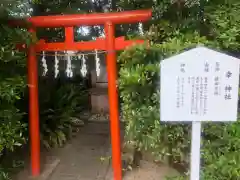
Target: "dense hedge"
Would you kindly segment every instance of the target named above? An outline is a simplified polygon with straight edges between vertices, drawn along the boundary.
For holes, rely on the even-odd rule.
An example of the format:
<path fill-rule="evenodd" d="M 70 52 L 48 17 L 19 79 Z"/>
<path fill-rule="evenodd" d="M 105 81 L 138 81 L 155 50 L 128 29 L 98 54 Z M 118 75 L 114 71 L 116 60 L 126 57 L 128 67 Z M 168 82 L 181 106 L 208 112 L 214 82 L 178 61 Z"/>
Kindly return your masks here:
<path fill-rule="evenodd" d="M 199 9 L 197 3 L 189 0 L 179 1 L 132 0 L 128 1 L 120 0 L 118 4 L 122 9 L 154 8 L 154 19 L 144 26 L 145 31 L 152 23 L 153 25 L 147 35 L 147 39 L 151 40 L 152 47 L 138 46 L 121 54 L 119 61 L 121 65 L 119 86 L 121 93 L 123 112 L 127 122 L 126 135 L 130 142 L 140 149 L 145 149 L 152 152 L 156 158 L 165 161 L 175 161 L 179 163 L 189 164 L 190 137 L 190 126 L 186 124 L 168 124 L 160 123 L 159 113 L 159 65 L 160 60 L 194 47 L 199 43 L 233 53 L 239 52 L 240 23 L 239 14 L 240 3 L 236 0 L 227 1 L 223 0 L 202 0 L 205 4 L 204 22 L 200 22 Z M 4 152 L 14 150 L 17 146 L 21 146 L 27 142 L 28 128 L 27 106 L 28 94 L 25 80 L 26 64 L 26 58 L 25 54 L 14 50 L 14 45 L 19 42 L 30 44 L 31 39 L 26 31 L 19 29 L 11 29 L 1 24 L 0 29 L 0 132 L 0 158 Z M 80 92 L 85 92 L 85 86 L 68 82 L 47 82 L 41 78 L 40 83 L 40 98 L 41 136 L 43 144 L 47 147 L 63 144 L 71 131 L 72 117 L 76 112 L 81 111 L 81 107 L 87 103 Z M 207 180 L 220 180 L 231 179 L 236 180 L 240 175 L 240 157 L 238 153 L 240 131 L 238 122 L 233 124 L 215 124 L 207 123 L 203 125 L 204 133 L 202 153 L 203 160 L 202 177 Z M 34 11 L 35 14 L 45 13 L 45 9 L 54 9 L 60 13 L 68 6 L 66 11 L 73 10 L 72 4 L 65 0 L 62 5 L 58 5 L 37 0 L 40 12 Z M 15 14 L 15 12 L 26 13 L 26 9 L 19 8 L 16 0 L 2 0 L 0 10 L 0 16 L 7 11 L 11 14 Z M 207 38 L 202 38 L 193 30 L 199 28 L 199 22 L 202 23 L 202 34 Z M 0 168 L 0 179 L 6 179 L 7 175 Z M 74 8 L 80 9 L 80 2 Z M 138 26 L 134 26 L 133 31 Z"/>
<path fill-rule="evenodd" d="M 1 24 L 0 27 L 0 103 L 0 179 L 4 180 L 9 178 L 8 172 L 12 170 L 12 167 L 6 166 L 2 163 L 6 156 L 5 155 L 25 146 L 28 142 L 29 137 L 28 128 L 28 98 L 29 94 L 26 79 L 27 72 L 26 65 L 26 53 L 15 50 L 15 45 L 18 43 L 24 43 L 28 44 L 33 43 L 31 37 L 26 31 L 17 28 L 13 29 Z M 40 115 L 40 121 L 41 143 L 47 148 L 55 146 L 62 146 L 69 137 L 70 139 L 75 123 L 74 116 L 78 117 L 79 113 L 88 105 L 88 100 L 85 81 L 83 78 L 77 77 L 71 79 L 67 79 L 63 77 L 57 79 L 49 78 L 46 79 L 39 77 L 39 93 Z"/>
<path fill-rule="evenodd" d="M 238 54 L 240 45 L 240 23 L 239 14 L 240 3 L 234 0 L 230 2 L 215 1 L 206 3 L 204 15 L 201 20 L 193 16 L 185 16 L 187 11 L 193 12 L 197 9 L 190 9 L 178 12 L 181 16 L 176 23 L 171 17 L 171 13 L 163 16 L 164 18 L 155 22 L 145 36 L 150 41 L 151 47 L 137 46 L 127 50 L 122 53 L 119 58 L 119 63 L 121 64 L 119 85 L 122 101 L 122 109 L 124 117 L 126 121 L 126 134 L 127 142 L 132 144 L 140 150 L 146 150 L 153 153 L 156 159 L 167 162 L 180 164 L 188 169 L 190 158 L 190 146 L 191 124 L 179 124 L 169 123 L 167 124 L 160 122 L 159 101 L 159 79 L 160 61 L 166 58 L 202 44 L 215 49 L 219 49 L 234 55 Z M 240 147 L 239 143 L 240 139 L 240 127 L 239 122 L 233 123 L 203 123 L 202 157 L 201 179 L 208 180 L 236 180 L 240 178 Z M 188 179 L 188 171 L 183 176 L 176 179 Z M 201 36 L 193 29 L 197 29 L 201 32 Z"/>
<path fill-rule="evenodd" d="M 225 48 L 221 46 L 217 42 L 209 41 L 204 37 L 200 37 L 197 32 L 190 32 L 188 33 L 176 33 L 172 36 L 167 37 L 163 43 L 159 44 L 154 44 L 150 47 L 136 46 L 123 52 L 119 58 L 119 63 L 121 64 L 119 85 L 122 101 L 122 109 L 124 117 L 126 121 L 126 134 L 127 142 L 132 144 L 140 150 L 146 150 L 153 153 L 156 159 L 161 161 L 180 164 L 185 167 L 189 167 L 190 155 L 190 146 L 191 124 L 184 124 L 164 123 L 160 122 L 159 101 L 159 79 L 160 61 L 166 58 L 197 46 L 199 44 L 204 44 L 209 47 L 215 47 L 215 49 L 220 47 Z M 203 130 L 202 153 L 202 174 L 201 178 L 205 180 L 237 180 L 240 176 L 240 156 L 239 152 L 240 148 L 240 130 L 239 122 L 231 124 L 215 123 L 203 123 Z M 187 179 L 188 175 L 186 171 L 186 177 L 176 177 L 178 178 Z"/>
<path fill-rule="evenodd" d="M 1 24 L 0 27 L 0 159 L 7 151 L 11 151 L 25 143 L 27 139 L 24 135 L 27 128 L 27 124 L 20 121 L 23 117 L 24 113 L 19 110 L 19 106 L 16 104 L 23 98 L 23 93 L 26 87 L 25 78 L 25 62 L 26 58 L 24 53 L 14 50 L 15 44 L 20 42 L 25 43 L 27 39 L 28 43 L 30 38 L 27 32 L 20 29 L 11 29 L 3 24 Z M 0 165 L 0 179 L 7 175 L 1 171 L 1 162 Z"/>

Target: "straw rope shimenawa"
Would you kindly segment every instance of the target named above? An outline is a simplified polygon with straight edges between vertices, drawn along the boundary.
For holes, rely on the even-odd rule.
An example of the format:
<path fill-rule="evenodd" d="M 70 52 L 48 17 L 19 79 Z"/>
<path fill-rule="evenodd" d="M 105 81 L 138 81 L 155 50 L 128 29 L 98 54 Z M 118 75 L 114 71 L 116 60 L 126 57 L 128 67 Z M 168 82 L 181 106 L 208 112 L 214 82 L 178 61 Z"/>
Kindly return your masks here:
<path fill-rule="evenodd" d="M 56 54 L 46 53 L 45 51 L 44 56 L 62 57 L 71 56 L 71 57 L 83 55 L 96 55 L 96 52 L 81 53 L 73 53 L 69 54 L 65 53 L 61 54 Z M 109 52 L 113 52 L 111 51 L 97 51 L 97 54 L 103 54 Z M 36 53 L 36 55 L 41 56 L 43 56 L 43 53 Z"/>

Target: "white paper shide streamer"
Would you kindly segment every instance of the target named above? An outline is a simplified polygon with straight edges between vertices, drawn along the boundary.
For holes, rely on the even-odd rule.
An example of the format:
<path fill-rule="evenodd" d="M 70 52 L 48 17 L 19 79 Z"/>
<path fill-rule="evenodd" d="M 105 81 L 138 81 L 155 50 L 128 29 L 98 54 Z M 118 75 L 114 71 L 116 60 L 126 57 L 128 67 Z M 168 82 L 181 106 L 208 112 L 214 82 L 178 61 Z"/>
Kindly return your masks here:
<path fill-rule="evenodd" d="M 81 61 L 81 65 L 80 72 L 84 78 L 85 77 L 86 77 L 88 69 L 87 68 L 87 61 L 86 63 L 87 58 L 85 54 L 81 53 L 79 54 L 73 51 L 64 51 L 65 56 L 64 54 L 63 58 L 59 59 L 59 56 L 57 51 L 56 50 L 54 57 L 54 76 L 56 79 L 59 75 L 60 70 L 59 67 L 59 63 L 61 59 L 64 60 L 66 60 L 66 67 L 65 72 L 67 77 L 71 78 L 73 77 L 72 56 L 74 56 L 74 55 L 78 57 L 77 59 Z M 101 72 L 101 63 L 98 50 L 95 50 L 92 54 L 94 55 L 95 59 L 96 73 L 97 77 L 99 77 Z M 46 55 L 44 50 L 42 53 L 42 60 L 41 58 L 43 70 L 42 76 L 46 76 L 47 72 L 48 72 L 48 68 L 46 60 Z"/>
<path fill-rule="evenodd" d="M 56 79 L 59 73 L 59 60 L 57 56 L 57 52 L 55 52 L 55 57 L 54 70 L 54 75 Z"/>
<path fill-rule="evenodd" d="M 86 77 L 87 71 L 86 59 L 84 54 L 79 55 L 78 57 L 82 62 L 81 70 L 80 71 L 83 77 Z"/>
<path fill-rule="evenodd" d="M 145 35 L 144 34 L 143 29 L 143 24 L 141 23 L 138 24 L 138 29 L 141 36 Z"/>
<path fill-rule="evenodd" d="M 72 77 L 73 75 L 72 67 L 71 56 L 73 53 L 72 51 L 67 51 L 67 62 L 66 73 L 67 77 Z"/>
<path fill-rule="evenodd" d="M 96 73 L 99 78 L 100 75 L 100 58 L 98 57 L 98 53 L 96 49 L 95 51 L 95 55 L 96 69 Z"/>
<path fill-rule="evenodd" d="M 46 61 L 45 53 L 43 50 L 42 60 L 41 58 L 43 69 L 43 71 L 42 76 L 46 76 L 46 75 L 48 71 L 48 69 Z"/>

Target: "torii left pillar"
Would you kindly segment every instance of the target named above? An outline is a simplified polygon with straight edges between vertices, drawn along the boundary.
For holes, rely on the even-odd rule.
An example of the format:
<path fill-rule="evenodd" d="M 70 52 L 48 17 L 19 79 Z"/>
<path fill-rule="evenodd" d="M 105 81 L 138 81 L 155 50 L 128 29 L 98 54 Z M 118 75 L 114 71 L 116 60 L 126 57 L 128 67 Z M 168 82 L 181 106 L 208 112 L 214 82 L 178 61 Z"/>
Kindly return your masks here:
<path fill-rule="evenodd" d="M 33 46 L 29 46 L 28 51 L 28 60 L 27 64 L 28 70 L 28 77 L 29 97 L 29 120 L 30 118 L 29 125 L 29 129 L 31 149 L 31 158 L 32 176 L 38 176 L 40 173 L 40 140 L 39 119 L 39 115 L 38 88 L 38 69 L 35 46 L 31 45 Z M 29 31 L 33 36 L 36 33 L 34 28 L 29 29 Z"/>

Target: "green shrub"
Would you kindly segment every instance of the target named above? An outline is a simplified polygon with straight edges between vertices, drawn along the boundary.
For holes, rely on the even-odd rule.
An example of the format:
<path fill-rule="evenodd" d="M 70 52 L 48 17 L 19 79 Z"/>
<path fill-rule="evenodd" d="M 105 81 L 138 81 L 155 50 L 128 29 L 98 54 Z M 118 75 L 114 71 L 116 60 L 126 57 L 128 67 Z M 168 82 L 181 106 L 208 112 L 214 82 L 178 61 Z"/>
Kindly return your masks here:
<path fill-rule="evenodd" d="M 25 78 L 25 66 L 26 58 L 24 53 L 19 52 L 15 50 L 15 44 L 21 42 L 23 43 L 27 41 L 30 42 L 30 38 L 28 34 L 24 31 L 20 29 L 11 29 L 1 23 L 0 28 L 0 164 L 2 158 L 6 152 L 13 151 L 16 149 L 14 148 L 21 146 L 26 143 L 27 138 L 25 136 L 27 129 L 27 124 L 22 121 L 24 113 L 19 110 L 18 104 L 23 97 L 23 93 L 26 87 Z M 0 178 L 7 180 L 8 174 L 2 170 L 0 166 Z"/>
<path fill-rule="evenodd" d="M 189 166 L 190 160 L 190 143 L 191 127 L 189 124 L 173 123 L 164 123 L 160 122 L 159 109 L 159 64 L 161 60 L 168 57 L 182 52 L 199 44 L 204 44 L 211 47 L 217 45 L 208 41 L 204 38 L 193 32 L 194 33 L 183 34 L 179 33 L 167 39 L 161 44 L 154 44 L 150 47 L 136 46 L 123 52 L 119 57 L 119 61 L 121 65 L 119 83 L 120 93 L 122 100 L 122 109 L 124 117 L 126 121 L 126 140 L 134 145 L 140 150 L 146 150 L 152 152 L 155 156 L 156 160 L 160 160 L 170 163 L 177 163 Z M 202 166 L 202 179 L 207 180 L 223 180 L 228 179 L 235 180 L 240 177 L 240 155 L 238 152 L 240 149 L 239 143 L 240 135 L 239 122 L 231 124 L 213 123 L 205 123 L 203 127 L 204 131 L 203 139 L 202 154 L 203 159 Z"/>
<path fill-rule="evenodd" d="M 163 59 L 194 47 L 198 44 L 204 44 L 209 47 L 223 50 L 228 53 L 239 54 L 240 40 L 239 35 L 240 23 L 239 12 L 240 4 L 237 0 L 227 1 L 220 0 L 214 1 L 204 1 L 204 12 L 203 16 L 204 22 L 199 21 L 200 19 L 199 7 L 173 9 L 165 9 L 161 20 L 156 19 L 147 34 L 146 38 L 150 40 L 152 46 L 149 48 L 138 46 L 124 51 L 120 56 L 119 61 L 121 65 L 119 85 L 122 102 L 122 106 L 124 117 L 126 121 L 126 139 L 131 143 L 141 150 L 147 150 L 153 153 L 157 160 L 175 162 L 189 166 L 190 140 L 191 127 L 189 124 L 161 123 L 159 117 L 159 84 L 156 83 L 159 81 L 159 63 Z M 240 179 L 240 166 L 239 141 L 240 135 L 239 122 L 234 123 L 203 123 L 202 159 L 201 178 L 205 180 L 235 180 Z M 201 30 L 201 34 L 206 36 L 206 38 L 199 36 L 193 29 Z M 175 177 L 175 179 L 187 179 L 187 176 Z M 174 16 L 174 12 L 176 13 L 178 17 Z"/>
<path fill-rule="evenodd" d="M 0 137 L 0 154 L 4 149 L 9 150 L 14 150 L 14 146 L 19 146 L 26 141 L 24 136 L 23 138 L 23 132 L 26 131 L 26 124 L 22 124 L 20 120 L 21 120 L 23 113 L 19 111 L 19 110 L 16 104 L 23 96 L 24 89 L 26 88 L 24 70 L 25 72 L 25 63 L 26 59 L 24 53 L 19 52 L 14 49 L 16 42 L 25 42 L 25 40 L 29 38 L 27 33 L 19 29 L 11 29 L 1 24 L 0 29 L 0 83 Z"/>
<path fill-rule="evenodd" d="M 14 29 L 1 24 L 0 29 L 0 106 L 0 179 L 8 179 L 9 177 L 7 168 L 2 166 L 2 160 L 5 156 L 6 152 L 12 152 L 18 147 L 22 146 L 28 142 L 28 106 L 29 108 L 28 99 L 29 94 L 26 82 L 26 54 L 15 50 L 15 45 L 18 43 L 25 43 L 28 45 L 32 43 L 32 39 L 26 31 L 18 28 Z M 59 79 L 46 83 L 46 81 L 40 78 L 39 84 L 40 114 L 41 142 L 48 148 L 55 146 L 61 146 L 67 139 L 70 135 L 73 123 L 71 118 L 77 116 L 78 114 L 87 103 L 87 97 L 86 88 L 82 80 L 77 79 L 77 82 L 67 81 L 59 82 Z"/>
<path fill-rule="evenodd" d="M 62 146 L 71 135 L 72 129 L 74 125 L 72 121 L 74 117 L 78 118 L 79 113 L 83 110 L 84 106 L 87 107 L 88 99 L 86 86 L 83 84 L 83 80 L 79 79 L 76 83 L 69 81 L 65 81 L 61 82 L 60 79 L 52 80 L 41 79 L 39 88 L 40 92 L 39 91 L 40 101 L 40 116 L 41 122 L 40 120 L 41 136 L 42 142 L 45 146 L 45 147 L 49 148 L 53 146 Z"/>

